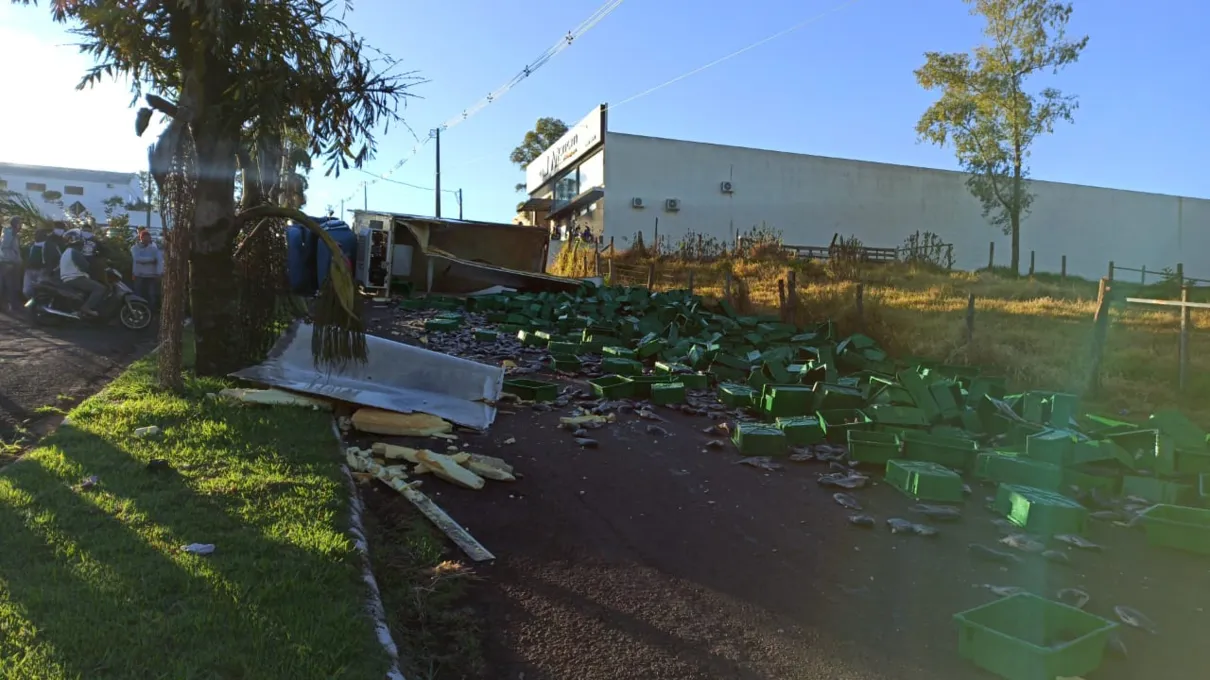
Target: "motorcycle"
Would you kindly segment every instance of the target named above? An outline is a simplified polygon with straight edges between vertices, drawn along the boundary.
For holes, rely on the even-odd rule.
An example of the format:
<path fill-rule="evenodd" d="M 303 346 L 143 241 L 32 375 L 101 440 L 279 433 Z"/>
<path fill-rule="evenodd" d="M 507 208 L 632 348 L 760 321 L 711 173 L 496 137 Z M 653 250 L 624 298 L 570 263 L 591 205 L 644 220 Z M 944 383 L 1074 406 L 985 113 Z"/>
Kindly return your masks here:
<path fill-rule="evenodd" d="M 145 330 L 152 322 L 152 313 L 149 303 L 137 294 L 123 281 L 120 273 L 112 267 L 105 268 L 107 290 L 101 302 L 97 305 L 95 317 L 81 316 L 78 311 L 86 299 L 87 295 L 55 279 L 44 280 L 35 287 L 34 294 L 25 305 L 35 323 L 47 322 L 53 318 L 64 318 L 101 324 L 108 324 L 116 317 L 125 328 L 134 331 Z"/>

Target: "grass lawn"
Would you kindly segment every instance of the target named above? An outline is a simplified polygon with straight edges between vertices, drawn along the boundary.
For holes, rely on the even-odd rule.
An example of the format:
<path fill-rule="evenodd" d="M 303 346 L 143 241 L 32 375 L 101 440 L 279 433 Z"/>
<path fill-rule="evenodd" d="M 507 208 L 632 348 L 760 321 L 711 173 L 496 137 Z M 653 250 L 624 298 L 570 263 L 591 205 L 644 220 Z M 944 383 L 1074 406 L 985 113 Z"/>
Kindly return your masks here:
<path fill-rule="evenodd" d="M 920 357 L 949 364 L 978 366 L 988 373 L 1008 377 L 1011 389 L 1043 389 L 1083 393 L 1088 380 L 1097 282 L 1071 278 L 1061 282 L 1054 273 L 1018 278 L 999 271 L 961 272 L 896 264 L 859 267 L 851 271 L 818 262 L 782 257 L 729 258 L 714 262 L 688 262 L 665 256 L 656 262 L 656 288 L 685 287 L 690 270 L 694 275 L 695 291 L 708 298 L 722 298 L 726 271 L 745 284 L 747 299 L 741 311 L 775 313 L 778 307 L 778 283 L 792 267 L 799 283 L 800 323 L 835 320 L 842 335 L 863 330 L 897 357 Z M 1103 392 L 1085 406 L 1113 413 L 1125 410 L 1138 417 L 1161 408 L 1178 408 L 1205 427 L 1210 427 L 1210 332 L 1210 313 L 1195 310 L 1191 315 L 1195 330 L 1190 343 L 1189 391 L 1179 395 L 1176 389 L 1179 315 L 1173 309 L 1114 304 L 1103 368 Z M 613 263 L 616 284 L 645 286 L 650 258 L 632 251 L 620 251 Z M 1118 281 L 1115 294 L 1164 299 L 1178 298 L 1174 285 L 1140 286 Z M 595 265 L 582 252 L 580 257 L 560 257 L 552 272 L 586 276 Z M 964 338 L 968 294 L 976 295 L 975 338 L 969 345 Z M 856 281 L 864 281 L 865 325 L 859 324 L 855 310 Z M 1210 298 L 1206 288 L 1195 289 L 1190 298 L 1201 302 Z M 608 257 L 600 262 L 604 273 Z"/>
<path fill-rule="evenodd" d="M 363 608 L 366 594 L 352 543 L 346 536 L 348 501 L 328 414 L 297 408 L 243 407 L 205 398 L 225 386 L 217 380 L 189 380 L 183 397 L 159 392 L 154 386 L 154 360 L 143 359 L 102 392 L 71 411 L 69 420 L 23 459 L 0 470 L 0 679 L 116 678 L 382 678 L 388 663 Z M 196 557 L 179 549 L 194 542 L 216 544 L 213 555 Z M 159 438 L 136 439 L 134 429 L 150 424 L 163 428 Z M 146 464 L 155 457 L 169 461 L 172 471 L 151 471 Z M 92 474 L 100 478 L 94 489 L 80 489 L 80 482 Z"/>

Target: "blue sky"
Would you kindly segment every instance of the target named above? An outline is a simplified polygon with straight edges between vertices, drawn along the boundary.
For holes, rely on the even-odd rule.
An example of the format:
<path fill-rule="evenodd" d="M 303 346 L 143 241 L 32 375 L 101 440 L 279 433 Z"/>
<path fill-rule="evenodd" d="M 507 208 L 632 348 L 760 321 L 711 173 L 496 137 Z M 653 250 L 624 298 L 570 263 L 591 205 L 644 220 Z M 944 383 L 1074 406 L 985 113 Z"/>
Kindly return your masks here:
<path fill-rule="evenodd" d="M 616 131 L 939 168 L 956 167 L 950 151 L 915 142 L 914 124 L 933 97 L 915 85 L 913 73 L 927 50 L 967 50 L 981 40 L 980 25 L 961 0 L 854 0 L 798 31 L 610 111 L 610 128 Z M 1210 198 L 1204 158 L 1210 157 L 1210 75 L 1210 44 L 1202 32 L 1210 22 L 1210 5 L 1194 0 L 1076 0 L 1071 32 L 1092 36 L 1086 52 L 1054 83 L 1081 98 L 1075 122 L 1036 144 L 1031 162 L 1035 178 Z M 557 116 L 572 124 L 599 103 L 618 102 L 797 23 L 830 11 L 842 0 L 750 0 L 744 4 L 694 0 L 627 0 L 611 15 L 503 97 L 442 135 L 443 187 L 464 190 L 466 218 L 508 221 L 520 196 L 512 190 L 523 174 L 506 160 L 509 153 L 539 116 Z M 523 4 L 496 0 L 357 0 L 348 24 L 426 79 L 402 113 L 419 135 L 465 109 L 502 84 L 600 6 L 604 0 L 529 0 Z M 0 73 L 4 73 L 5 95 L 0 110 L 0 161 L 119 170 L 141 169 L 149 140 L 134 137 L 128 90 L 118 82 L 80 93 L 72 88 L 88 62 L 68 45 L 72 39 L 50 21 L 46 8 L 14 7 L 0 0 Z M 308 212 L 319 212 L 353 194 L 346 208 L 361 207 L 363 174 L 352 170 L 337 179 L 313 175 Z M 381 181 L 367 190 L 370 208 L 431 215 L 433 194 Z M 400 125 L 381 138 L 378 154 L 366 169 L 381 174 L 411 152 L 416 140 Z M 426 187 L 433 187 L 433 147 L 431 143 L 390 178 Z M 442 213 L 457 216 L 455 198 L 447 194 Z"/>

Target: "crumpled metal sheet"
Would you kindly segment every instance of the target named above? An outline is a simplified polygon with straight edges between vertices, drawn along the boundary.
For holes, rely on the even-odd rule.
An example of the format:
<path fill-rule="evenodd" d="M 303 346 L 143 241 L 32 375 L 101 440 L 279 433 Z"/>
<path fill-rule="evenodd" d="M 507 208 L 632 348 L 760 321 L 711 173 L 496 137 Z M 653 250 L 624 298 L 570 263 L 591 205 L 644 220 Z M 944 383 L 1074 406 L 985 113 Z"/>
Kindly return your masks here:
<path fill-rule="evenodd" d="M 459 425 L 482 430 L 488 428 L 494 420 L 497 411 L 492 405 L 500 396 L 504 375 L 504 369 L 373 336 L 366 336 L 368 361 L 364 363 L 351 362 L 343 368 L 317 368 L 311 356 L 312 328 L 311 324 L 295 323 L 279 339 L 265 361 L 231 374 L 235 378 L 309 394 L 402 413 L 420 412 L 438 416 Z"/>

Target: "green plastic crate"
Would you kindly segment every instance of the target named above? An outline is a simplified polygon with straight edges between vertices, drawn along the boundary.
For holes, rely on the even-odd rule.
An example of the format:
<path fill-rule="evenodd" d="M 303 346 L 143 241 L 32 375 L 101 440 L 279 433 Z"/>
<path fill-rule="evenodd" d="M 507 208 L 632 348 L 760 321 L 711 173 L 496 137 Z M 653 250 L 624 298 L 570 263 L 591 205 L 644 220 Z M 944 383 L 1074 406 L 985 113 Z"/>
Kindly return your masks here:
<path fill-rule="evenodd" d="M 1052 464 L 1031 460 L 1015 455 L 1007 455 L 1003 452 L 977 454 L 975 472 L 977 477 L 1003 484 L 1014 484 L 1056 491 L 1063 489 L 1063 468 Z"/>
<path fill-rule="evenodd" d="M 787 441 L 784 432 L 774 427 L 759 423 L 738 423 L 733 437 L 733 441 L 742 454 L 749 456 L 778 456 L 785 455 L 787 451 Z"/>
<path fill-rule="evenodd" d="M 801 385 L 767 384 L 762 387 L 761 407 L 767 416 L 773 418 L 807 415 L 816 412 L 812 407 L 814 396 L 812 389 Z"/>
<path fill-rule="evenodd" d="M 816 414 L 819 419 L 827 441 L 833 443 L 842 444 L 847 441 L 847 431 L 852 430 L 873 430 L 873 422 L 863 411 L 856 409 L 833 410 L 819 411 Z"/>
<path fill-rule="evenodd" d="M 1049 429 L 1027 437 L 1025 453 L 1028 458 L 1058 465 L 1067 465 L 1071 463 L 1074 450 L 1074 437 L 1070 431 Z"/>
<path fill-rule="evenodd" d="M 684 402 L 686 398 L 686 389 L 684 384 L 680 382 L 666 382 L 655 383 L 650 386 L 651 398 L 652 402 L 659 405 L 664 405 Z"/>
<path fill-rule="evenodd" d="M 601 370 L 607 373 L 630 376 L 637 376 L 642 374 L 643 367 L 640 362 L 628 359 L 612 357 L 603 359 L 601 363 Z"/>
<path fill-rule="evenodd" d="M 558 371 L 574 373 L 580 370 L 582 366 L 582 362 L 577 356 L 570 354 L 551 354 L 551 366 L 554 370 Z"/>
<path fill-rule="evenodd" d="M 491 342 L 498 339 L 498 334 L 496 331 L 488 329 L 475 329 L 473 332 L 473 336 L 475 340 L 485 342 Z"/>
<path fill-rule="evenodd" d="M 581 343 L 573 342 L 552 340 L 548 344 L 547 349 L 551 354 L 574 355 L 579 349 Z"/>
<path fill-rule="evenodd" d="M 604 346 L 601 351 L 604 356 L 625 359 L 633 360 L 637 358 L 637 354 L 634 350 L 623 347 L 615 346 Z"/>
<path fill-rule="evenodd" d="M 912 430 L 904 432 L 903 441 L 904 457 L 908 459 L 937 463 L 954 469 L 967 470 L 972 469 L 977 451 L 977 443 L 972 440 L 957 437 Z"/>
<path fill-rule="evenodd" d="M 671 381 L 670 377 L 665 375 L 635 375 L 630 377 L 634 387 L 634 396 L 638 398 L 647 398 L 651 396 L 653 385 L 660 383 L 667 383 Z"/>
<path fill-rule="evenodd" d="M 719 385 L 718 395 L 721 402 L 732 408 L 747 408 L 752 406 L 757 398 L 757 392 L 746 385 L 742 385 L 730 383 L 723 383 Z"/>
<path fill-rule="evenodd" d="M 1150 544 L 1206 555 L 1210 555 L 1210 510 L 1206 509 L 1164 504 L 1156 504 L 1139 515 Z"/>
<path fill-rule="evenodd" d="M 814 401 L 812 411 L 848 409 L 859 409 L 864 406 L 865 398 L 863 393 L 860 389 L 821 382 L 814 385 Z"/>
<path fill-rule="evenodd" d="M 517 331 L 517 337 L 524 346 L 543 347 L 550 343 L 548 339 L 540 337 L 535 331 L 523 330 Z"/>
<path fill-rule="evenodd" d="M 901 441 L 898 435 L 891 432 L 851 430 L 847 434 L 848 458 L 853 461 L 884 466 L 890 460 L 901 457 Z"/>
<path fill-rule="evenodd" d="M 534 401 L 554 401 L 558 396 L 558 385 L 547 382 L 524 379 L 504 380 L 502 388 L 502 392 L 514 394 L 523 399 Z"/>
<path fill-rule="evenodd" d="M 983 669 L 1008 680 L 1052 680 L 1057 677 L 1085 676 L 1101 666 L 1110 634 L 1117 628 L 1118 624 L 1081 610 L 1027 593 L 1020 593 L 953 615 L 959 629 L 958 654 Z"/>
<path fill-rule="evenodd" d="M 629 377 L 613 374 L 589 380 L 593 393 L 597 396 L 611 399 L 628 398 L 633 397 L 635 386 Z"/>
<path fill-rule="evenodd" d="M 1122 494 L 1127 495 L 1134 495 L 1156 503 L 1176 505 L 1181 505 L 1192 500 L 1194 492 L 1193 485 L 1150 477 L 1136 476 L 1123 476 L 1122 481 Z"/>
<path fill-rule="evenodd" d="M 962 478 L 953 470 L 932 462 L 894 459 L 886 461 L 885 482 L 911 497 L 918 500 L 953 503 L 961 503 L 964 499 Z"/>
<path fill-rule="evenodd" d="M 901 406 L 890 403 L 880 403 L 869 406 L 862 410 L 879 426 L 898 427 L 926 427 L 930 424 L 921 409 L 909 406 Z"/>
<path fill-rule="evenodd" d="M 1207 443 L 1207 433 L 1178 411 L 1172 410 L 1164 410 L 1152 414 L 1149 419 L 1149 423 L 1163 433 L 1171 436 L 1176 447 L 1183 450 L 1206 453 L 1210 453 L 1210 447 Z"/>
<path fill-rule="evenodd" d="M 1048 490 L 1013 484 L 1000 484 L 992 507 L 1010 521 L 1032 533 L 1047 536 L 1070 533 L 1083 534 L 1087 527 L 1088 510 L 1074 500 Z"/>
<path fill-rule="evenodd" d="M 823 442 L 825 437 L 819 418 L 815 416 L 795 416 L 791 417 L 777 417 L 774 426 L 785 434 L 788 443 L 793 446 L 807 446 Z"/>

